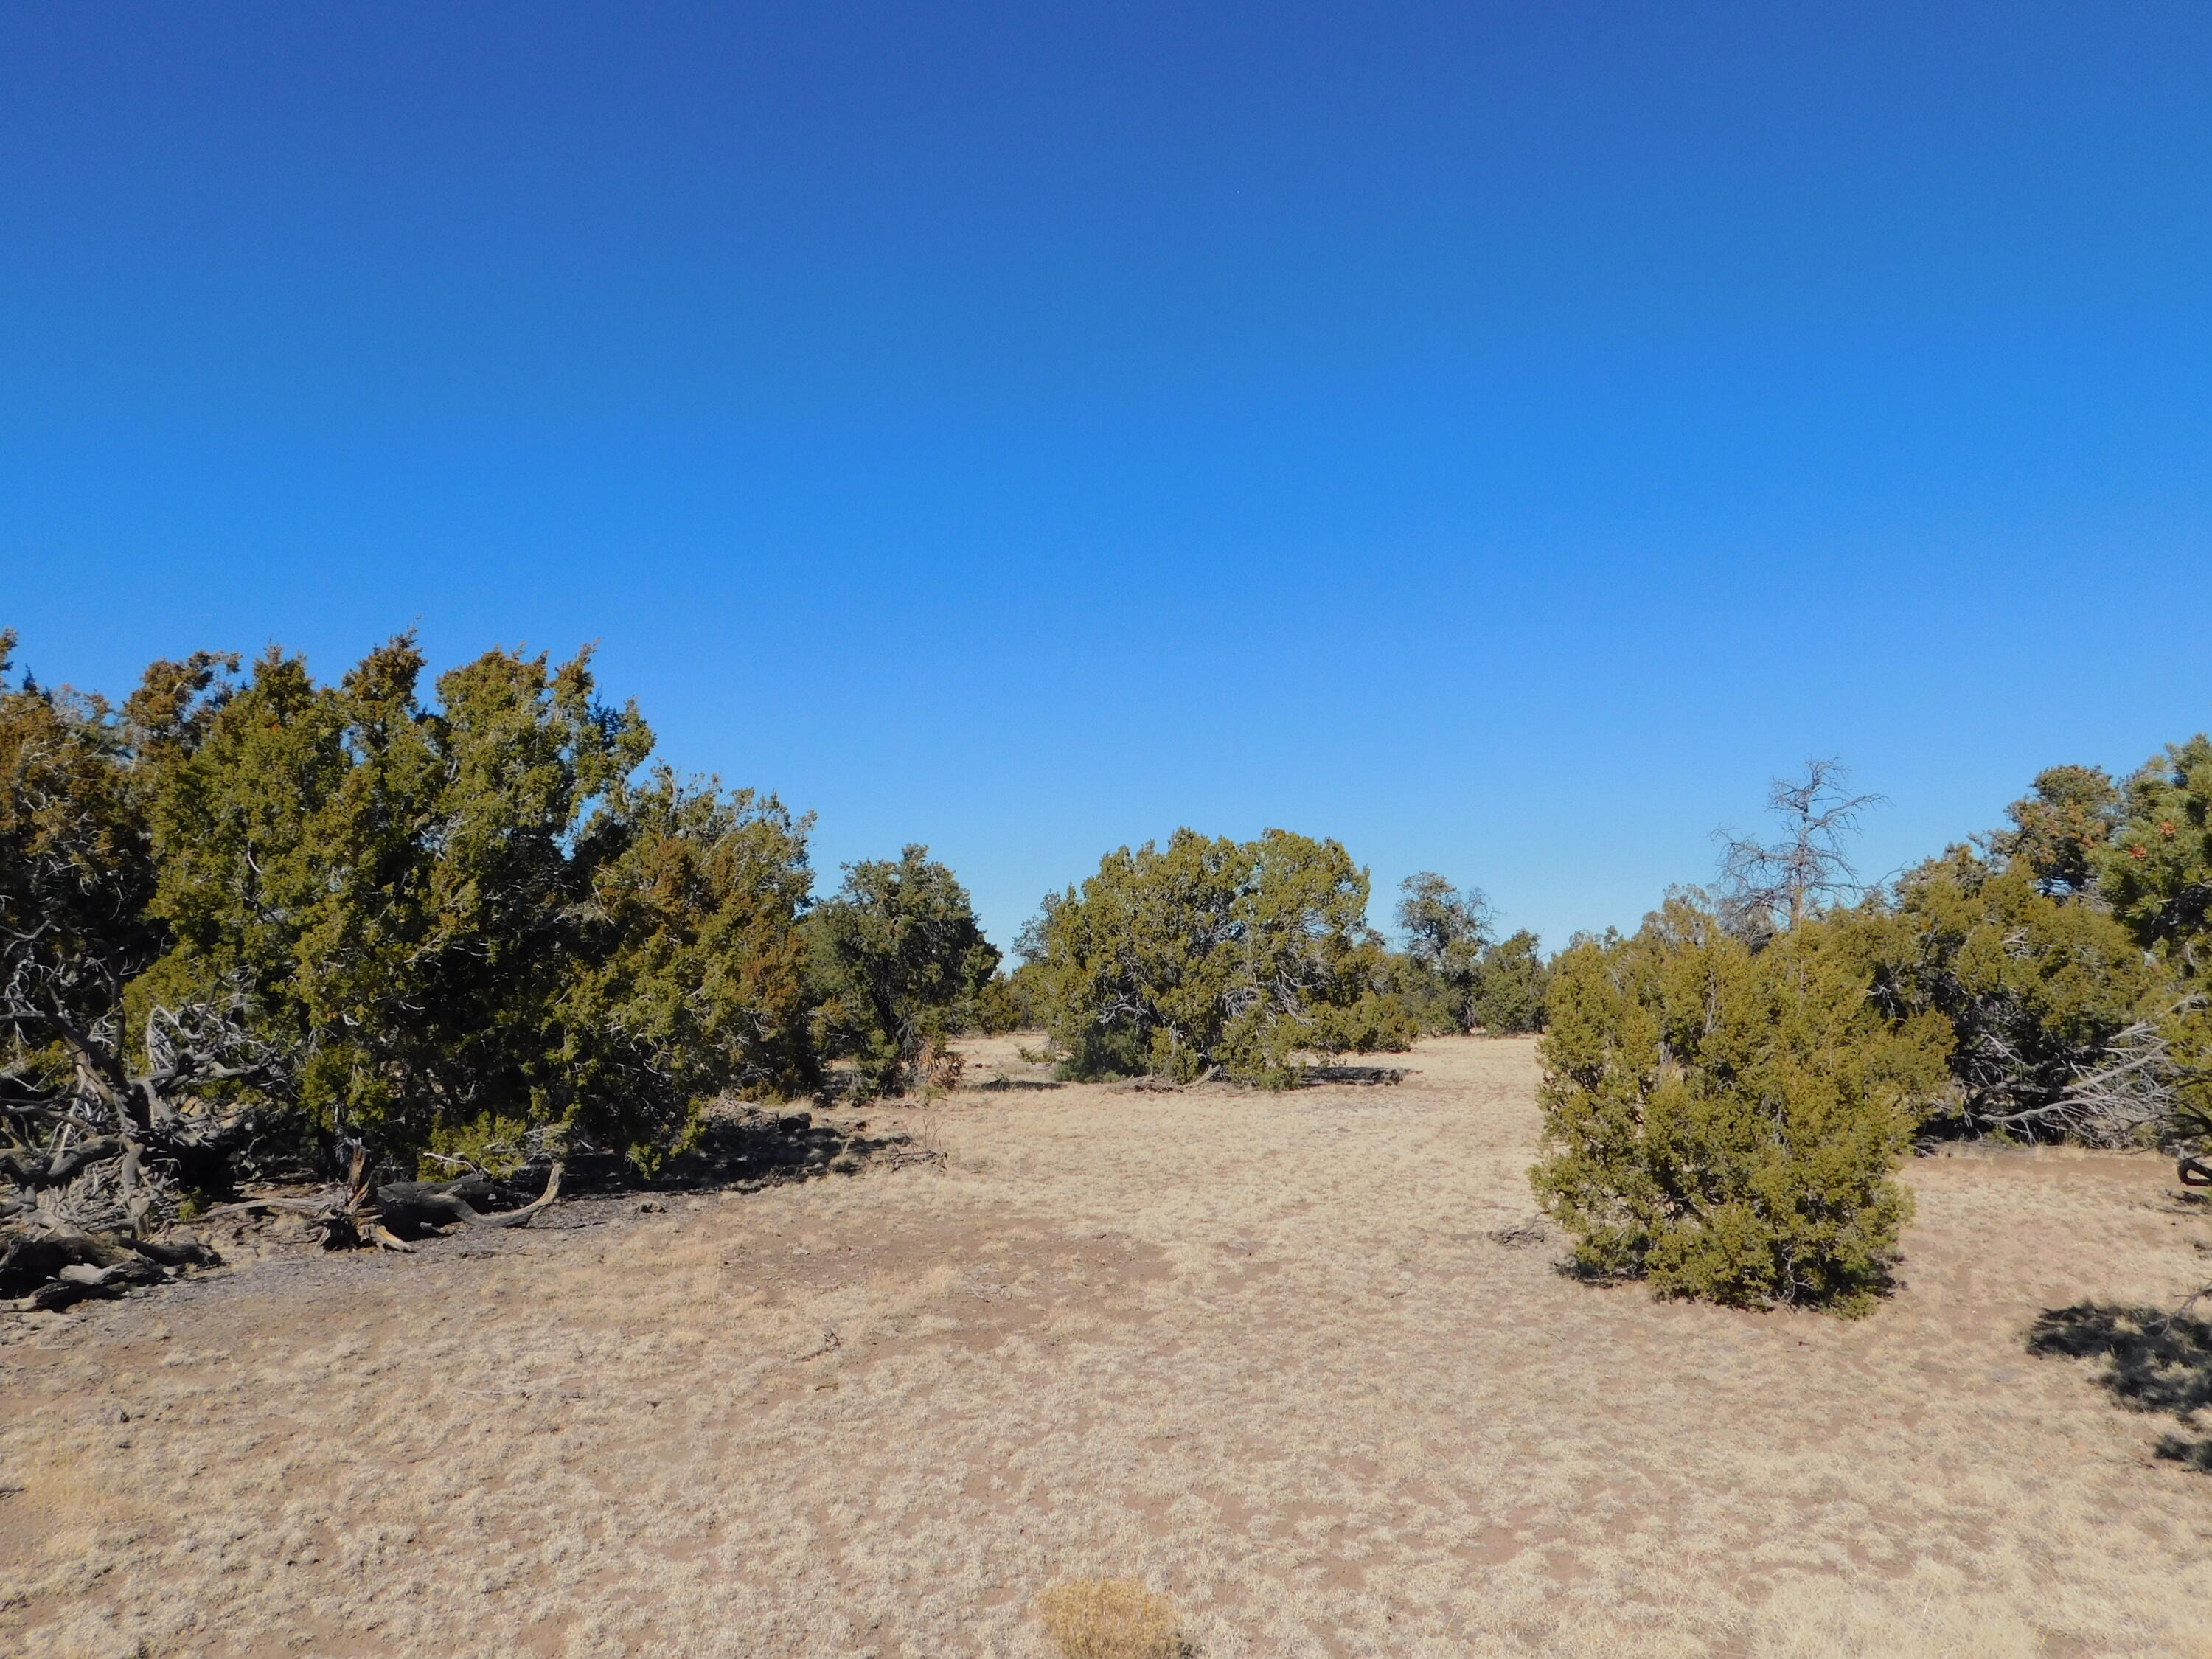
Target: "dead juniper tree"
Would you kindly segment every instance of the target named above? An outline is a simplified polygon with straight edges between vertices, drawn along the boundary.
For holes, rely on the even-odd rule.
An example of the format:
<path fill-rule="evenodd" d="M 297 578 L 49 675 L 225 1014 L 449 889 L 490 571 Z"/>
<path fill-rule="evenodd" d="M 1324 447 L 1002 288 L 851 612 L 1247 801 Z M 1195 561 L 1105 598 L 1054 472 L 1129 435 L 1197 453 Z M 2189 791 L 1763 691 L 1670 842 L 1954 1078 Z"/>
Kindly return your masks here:
<path fill-rule="evenodd" d="M 1784 831 L 1778 840 L 1764 841 L 1723 829 L 1715 832 L 1723 847 L 1719 879 L 1718 911 L 1723 927 L 1756 945 L 1794 927 L 1826 905 L 1854 898 L 1864 890 L 1844 848 L 1847 839 L 1857 833 L 1863 810 L 1882 802 L 1882 796 L 1847 793 L 1848 769 L 1833 757 L 1808 760 L 1801 778 L 1772 780 L 1767 802 Z"/>

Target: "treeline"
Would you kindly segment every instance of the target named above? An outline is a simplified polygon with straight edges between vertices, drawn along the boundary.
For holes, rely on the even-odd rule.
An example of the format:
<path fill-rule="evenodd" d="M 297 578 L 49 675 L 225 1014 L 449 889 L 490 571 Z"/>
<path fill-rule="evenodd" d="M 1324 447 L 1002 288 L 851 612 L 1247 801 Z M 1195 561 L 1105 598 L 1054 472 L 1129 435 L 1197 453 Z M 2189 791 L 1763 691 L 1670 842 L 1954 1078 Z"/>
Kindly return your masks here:
<path fill-rule="evenodd" d="M 2187 1181 L 2212 1185 L 2212 741 L 2178 744 L 2121 781 L 2092 767 L 2051 769 L 1996 830 L 1881 884 L 1860 885 L 1845 854 L 1863 809 L 1829 762 L 1775 789 L 1778 837 L 1731 837 L 1712 888 L 1677 890 L 1635 934 L 1579 939 L 1548 962 L 1529 933 L 1499 938 L 1482 895 L 1425 872 L 1402 885 L 1396 950 L 1369 924 L 1370 878 L 1339 842 L 1274 830 L 1244 842 L 1193 832 L 1109 854 L 1091 877 L 1046 898 L 1006 975 L 958 879 L 922 848 L 848 866 L 836 892 L 816 897 L 805 819 L 769 796 L 673 774 L 636 708 L 601 701 L 588 664 L 493 650 L 431 684 L 411 636 L 383 645 L 330 684 L 286 653 L 156 662 L 122 702 L 9 679 L 13 636 L 0 633 L 0 1279 L 30 1273 L 23 1243 L 73 1230 L 141 1243 L 257 1178 L 339 1182 L 331 1236 L 368 1237 L 380 1192 L 418 1206 L 462 1203 L 412 1178 L 547 1172 L 587 1154 L 652 1172 L 694 1144 L 712 1100 L 936 1090 L 957 1077 L 959 1032 L 1042 1028 L 1066 1075 L 1289 1085 L 1328 1055 L 1404 1048 L 1426 1033 L 1546 1031 L 1540 1200 L 1573 1236 L 1583 1269 L 1731 1302 L 1863 1308 L 1883 1284 L 1910 1206 L 1896 1165 L 1914 1141 L 1954 1135 L 2166 1147 Z"/>
<path fill-rule="evenodd" d="M 1532 1176 L 1545 1208 L 1571 1231 L 1584 1270 L 1648 1278 L 1658 1290 L 1753 1305 L 1786 1301 L 1862 1311 L 1885 1284 L 1911 1202 L 1893 1174 L 1914 1140 L 1962 1136 L 2166 1148 L 2187 1183 L 2212 1183 L 2212 1024 L 2205 990 L 2212 950 L 2212 744 L 2202 736 L 2168 749 L 2122 782 L 2092 767 L 2046 769 L 1994 830 L 1871 889 L 1856 884 L 1844 854 L 1866 797 L 1848 796 L 1832 762 L 1774 791 L 1785 831 L 1776 840 L 1731 839 L 1716 888 L 1677 890 L 1633 936 L 1578 939 L 1553 964 L 1543 1088 L 1547 1152 Z"/>
<path fill-rule="evenodd" d="M 956 876 L 922 848 L 848 866 L 836 894 L 815 897 L 805 819 L 769 796 L 673 774 L 636 708 L 601 700 L 588 663 L 494 650 L 424 684 L 425 664 L 412 636 L 397 637 L 328 684 L 276 648 L 247 666 L 217 653 L 154 664 L 124 701 L 0 679 L 0 1231 L 15 1241 L 0 1279 L 105 1260 L 15 1249 L 59 1231 L 142 1241 L 259 1179 L 337 1182 L 314 1215 L 332 1239 L 377 1238 L 381 1202 L 445 1213 L 526 1167 L 544 1172 L 548 1202 L 564 1165 L 591 1154 L 651 1173 L 695 1143 L 707 1104 L 722 1095 L 790 1099 L 839 1087 L 864 1097 L 943 1086 L 958 1075 L 957 1032 L 1042 1026 L 1073 1077 L 1150 1074 L 1285 1086 L 1319 1055 L 1406 1046 L 1424 1031 L 1532 1029 L 1541 1021 L 1545 969 L 1532 935 L 1494 940 L 1487 906 L 1431 874 L 1409 881 L 1399 914 L 1410 948 L 1394 952 L 1366 923 L 1370 879 L 1339 844 L 1276 830 L 1243 844 L 1179 830 L 1167 846 L 1109 854 L 1094 877 L 1047 900 L 1007 977 Z M 12 635 L 0 633 L 0 678 L 11 672 Z M 441 1174 L 467 1188 L 425 1190 Z"/>
<path fill-rule="evenodd" d="M 922 849 L 850 866 L 837 894 L 813 900 L 808 823 L 773 797 L 683 778 L 653 760 L 653 737 L 636 709 L 600 701 L 585 655 L 564 663 L 495 650 L 422 687 L 423 660 L 410 636 L 375 649 L 333 684 L 317 684 L 301 659 L 273 649 L 247 668 L 212 653 L 153 665 L 124 702 L 0 680 L 0 1231 L 151 1234 L 178 1215 L 234 1195 L 245 1177 L 512 1171 L 597 1152 L 651 1171 L 693 1142 L 705 1103 L 726 1091 L 781 1098 L 819 1091 L 826 1061 L 848 1058 L 862 1092 L 904 1090 L 983 1009 L 998 963 L 957 879 Z M 14 636 L 0 633 L 0 673 L 8 672 Z"/>

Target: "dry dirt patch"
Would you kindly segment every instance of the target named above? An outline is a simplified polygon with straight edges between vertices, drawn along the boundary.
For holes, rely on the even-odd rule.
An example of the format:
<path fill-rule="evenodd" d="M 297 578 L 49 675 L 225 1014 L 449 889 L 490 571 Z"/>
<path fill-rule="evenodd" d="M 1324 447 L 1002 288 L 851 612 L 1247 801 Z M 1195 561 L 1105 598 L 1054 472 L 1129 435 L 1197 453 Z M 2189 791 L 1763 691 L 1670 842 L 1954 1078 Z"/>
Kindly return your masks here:
<path fill-rule="evenodd" d="M 1008 1041 L 975 1049 L 964 1089 L 930 1126 L 947 1164 L 578 1213 L 600 1224 L 446 1240 L 416 1257 L 271 1260 L 197 1285 L 15 1326 L 1 1362 L 0 1501 L 0 1651 L 33 1655 L 1042 1655 L 1035 1597 L 1061 1580 L 1134 1578 L 1170 1598 L 1202 1656 L 2005 1656 L 2212 1654 L 2212 1477 L 2148 1455 L 2159 1425 L 2114 1407 L 2080 1361 L 2031 1358 L 2023 1334 L 2044 1309 L 2178 1297 L 2205 1272 L 2201 1222 L 2172 1211 L 2161 1165 L 2127 1157 L 1922 1160 L 1902 1289 L 1868 1322 L 1729 1313 L 1577 1284 L 1553 1271 L 1557 1239 L 1529 1241 L 1534 1062 L 1525 1042 L 1425 1043 L 1396 1085 L 1346 1081 L 1285 1096 L 1047 1086 Z"/>

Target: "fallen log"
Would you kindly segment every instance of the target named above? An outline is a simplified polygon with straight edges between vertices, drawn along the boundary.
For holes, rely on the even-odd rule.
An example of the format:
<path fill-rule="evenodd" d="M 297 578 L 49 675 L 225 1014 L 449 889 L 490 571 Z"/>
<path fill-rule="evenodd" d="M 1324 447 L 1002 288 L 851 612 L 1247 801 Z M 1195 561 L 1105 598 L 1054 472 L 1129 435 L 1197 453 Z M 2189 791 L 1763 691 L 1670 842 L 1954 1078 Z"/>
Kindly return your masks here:
<path fill-rule="evenodd" d="M 469 1200 L 503 1195 L 505 1189 L 490 1177 L 477 1172 L 444 1182 L 398 1182 L 371 1187 L 366 1178 L 362 1158 L 357 1155 L 347 1183 L 324 1193 L 305 1196 L 258 1195 L 208 1212 L 210 1218 L 279 1214 L 295 1214 L 321 1230 L 324 1248 L 332 1249 L 368 1247 L 411 1254 L 410 1239 L 451 1225 L 503 1228 L 525 1226 L 557 1200 L 564 1165 L 557 1161 L 550 1166 L 544 1190 L 537 1199 L 511 1210 L 481 1212 Z"/>
<path fill-rule="evenodd" d="M 63 1308 L 88 1297 L 117 1296 L 130 1288 L 159 1284 L 191 1267 L 219 1265 L 220 1257 L 203 1242 L 193 1238 L 140 1239 L 128 1234 L 82 1232 L 51 1226 L 9 1237 L 0 1254 L 0 1293 L 15 1293 L 0 1306 L 17 1310 Z"/>
<path fill-rule="evenodd" d="M 389 1183 L 376 1188 L 376 1205 L 386 1224 L 418 1229 L 449 1224 L 501 1228 L 523 1227 L 556 1201 L 565 1165 L 558 1161 L 550 1165 L 543 1191 L 538 1198 L 515 1209 L 481 1212 L 470 1201 L 501 1194 L 501 1184 L 479 1173 L 443 1182 L 410 1182 Z"/>

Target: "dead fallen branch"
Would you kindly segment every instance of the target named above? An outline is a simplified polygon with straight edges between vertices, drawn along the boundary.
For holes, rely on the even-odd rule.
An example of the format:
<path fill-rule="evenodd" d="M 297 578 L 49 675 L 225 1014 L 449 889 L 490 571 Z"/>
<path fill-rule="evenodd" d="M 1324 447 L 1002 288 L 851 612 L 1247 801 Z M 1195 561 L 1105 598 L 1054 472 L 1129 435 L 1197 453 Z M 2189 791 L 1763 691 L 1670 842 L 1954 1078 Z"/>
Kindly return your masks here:
<path fill-rule="evenodd" d="M 210 1218 L 283 1215 L 297 1216 L 319 1231 L 326 1249 L 373 1247 L 411 1254 L 412 1240 L 451 1226 L 508 1228 L 526 1226 L 557 1201 L 565 1164 L 556 1160 L 550 1168 L 539 1196 L 513 1209 L 483 1211 L 476 1204 L 511 1195 L 502 1183 L 479 1171 L 443 1182 L 406 1181 L 373 1185 L 367 1176 L 364 1154 L 356 1152 L 347 1180 L 316 1194 L 261 1194 L 208 1212 Z"/>
<path fill-rule="evenodd" d="M 87 1233 L 62 1224 L 34 1225 L 9 1236 L 0 1255 L 0 1306 L 16 1311 L 57 1310 L 84 1299 L 115 1296 L 131 1287 L 159 1284 L 192 1267 L 219 1266 L 221 1257 L 202 1241 L 185 1236 L 142 1239 L 125 1232 Z"/>

